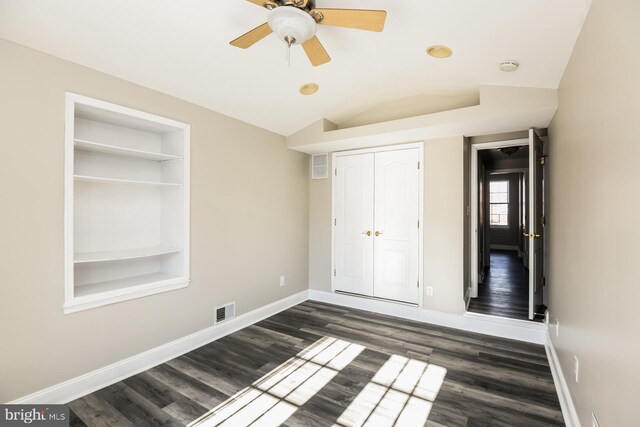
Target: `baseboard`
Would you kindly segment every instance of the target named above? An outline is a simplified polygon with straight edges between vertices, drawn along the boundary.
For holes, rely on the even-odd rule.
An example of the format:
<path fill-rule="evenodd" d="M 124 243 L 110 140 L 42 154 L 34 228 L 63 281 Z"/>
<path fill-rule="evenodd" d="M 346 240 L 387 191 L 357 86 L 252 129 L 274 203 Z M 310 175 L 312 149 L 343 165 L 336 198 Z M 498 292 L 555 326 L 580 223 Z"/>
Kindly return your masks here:
<path fill-rule="evenodd" d="M 491 250 L 499 250 L 518 251 L 519 253 L 519 247 L 516 245 L 505 245 L 491 244 L 490 247 Z"/>
<path fill-rule="evenodd" d="M 547 342 L 544 344 L 557 393 L 562 411 L 565 423 L 567 427 L 580 427 L 580 423 L 567 383 L 563 374 L 561 366 L 550 336 L 547 333 Z"/>
<path fill-rule="evenodd" d="M 65 403 L 110 385 L 172 359 L 262 320 L 307 300 L 309 291 L 305 290 L 214 326 L 202 330 L 104 367 L 12 401 L 11 404 L 44 404 Z"/>
<path fill-rule="evenodd" d="M 501 318 L 493 316 L 478 315 L 474 313 L 454 314 L 430 310 L 398 304 L 391 302 L 365 298 L 316 290 L 309 290 L 309 299 L 383 314 L 420 322 L 444 326 L 467 331 L 543 345 L 547 343 L 547 334 L 548 326 L 544 324 L 512 319 Z"/>
<path fill-rule="evenodd" d="M 465 330 L 506 338 L 542 345 L 546 344 L 546 338 L 548 331 L 548 325 L 527 320 L 512 319 L 498 316 L 488 315 L 477 313 L 467 312 L 462 315 L 466 322 L 466 326 Z"/>
<path fill-rule="evenodd" d="M 546 325 L 510 319 L 498 318 L 467 313 L 461 315 L 435 311 L 388 302 L 315 290 L 306 290 L 226 321 L 120 361 L 9 402 L 13 404 L 30 404 L 65 403 L 110 385 L 172 359 L 262 320 L 309 299 L 398 317 L 473 332 L 539 344 L 545 344 L 564 414 L 566 405 L 568 413 L 573 413 L 575 421 L 572 425 L 567 421 L 567 426 L 580 426 L 553 347 L 548 339 Z"/>

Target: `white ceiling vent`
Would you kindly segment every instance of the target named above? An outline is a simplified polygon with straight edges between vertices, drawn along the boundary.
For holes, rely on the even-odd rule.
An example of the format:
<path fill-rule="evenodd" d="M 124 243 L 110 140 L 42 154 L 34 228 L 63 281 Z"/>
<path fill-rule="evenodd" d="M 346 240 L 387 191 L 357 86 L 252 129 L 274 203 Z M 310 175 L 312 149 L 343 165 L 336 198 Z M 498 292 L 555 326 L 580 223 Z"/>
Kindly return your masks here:
<path fill-rule="evenodd" d="M 322 154 L 314 154 L 311 156 L 312 168 L 312 179 L 324 179 L 328 178 L 329 174 L 328 153 Z"/>
<path fill-rule="evenodd" d="M 214 325 L 228 320 L 235 317 L 235 301 L 215 308 L 215 320 Z"/>

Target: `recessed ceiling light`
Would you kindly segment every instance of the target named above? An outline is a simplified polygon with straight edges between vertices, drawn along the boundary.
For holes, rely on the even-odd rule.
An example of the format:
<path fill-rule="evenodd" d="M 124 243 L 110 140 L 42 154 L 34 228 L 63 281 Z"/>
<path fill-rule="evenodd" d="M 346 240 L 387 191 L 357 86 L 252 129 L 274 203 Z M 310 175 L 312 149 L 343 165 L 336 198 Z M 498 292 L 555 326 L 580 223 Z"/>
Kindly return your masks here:
<path fill-rule="evenodd" d="M 434 45 L 427 48 L 427 54 L 428 54 L 433 57 L 438 58 L 447 58 L 451 56 L 452 55 L 452 51 L 449 47 L 441 45 Z"/>
<path fill-rule="evenodd" d="M 519 62 L 512 60 L 506 60 L 501 63 L 499 67 L 501 71 L 508 72 L 513 72 L 517 70 L 519 66 Z"/>
<path fill-rule="evenodd" d="M 300 87 L 299 92 L 304 95 L 310 95 L 314 94 L 319 90 L 319 86 L 315 83 L 306 83 Z"/>

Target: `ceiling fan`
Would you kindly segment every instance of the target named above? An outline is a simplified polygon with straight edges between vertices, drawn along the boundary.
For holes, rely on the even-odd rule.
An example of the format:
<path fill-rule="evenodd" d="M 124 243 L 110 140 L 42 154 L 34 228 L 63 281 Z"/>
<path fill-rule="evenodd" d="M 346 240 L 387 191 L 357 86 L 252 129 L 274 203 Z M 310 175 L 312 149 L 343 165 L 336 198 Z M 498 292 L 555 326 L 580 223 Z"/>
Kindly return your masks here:
<path fill-rule="evenodd" d="M 386 11 L 380 10 L 332 9 L 315 8 L 315 0 L 246 0 L 252 3 L 265 8 L 269 10 L 268 21 L 230 42 L 232 46 L 246 49 L 273 32 L 290 47 L 294 45 L 301 44 L 313 66 L 318 66 L 331 61 L 330 57 L 315 34 L 318 25 L 334 26 L 379 32 L 383 30 L 386 17 Z"/>

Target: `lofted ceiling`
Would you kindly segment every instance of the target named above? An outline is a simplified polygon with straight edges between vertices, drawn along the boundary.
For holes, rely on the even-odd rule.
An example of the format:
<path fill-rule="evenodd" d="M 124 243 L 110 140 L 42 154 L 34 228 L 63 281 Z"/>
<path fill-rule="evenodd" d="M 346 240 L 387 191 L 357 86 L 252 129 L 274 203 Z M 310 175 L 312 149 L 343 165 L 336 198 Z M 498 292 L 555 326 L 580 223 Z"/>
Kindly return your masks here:
<path fill-rule="evenodd" d="M 338 123 L 355 122 L 374 107 L 417 97 L 476 97 L 479 85 L 519 86 L 557 88 L 592 0 L 395 0 L 316 0 L 316 6 L 327 8 L 383 9 L 388 11 L 385 30 L 379 33 L 319 25 L 317 35 L 333 60 L 327 64 L 312 68 L 300 45 L 293 48 L 290 69 L 287 65 L 285 46 L 273 34 L 246 50 L 230 46 L 229 41 L 266 21 L 268 11 L 246 0 L 0 0 L 0 37 L 186 100 L 275 132 L 287 136 L 322 118 Z M 446 59 L 435 59 L 425 55 L 425 49 L 436 43 L 453 48 L 453 57 Z M 497 67 L 504 59 L 517 59 L 522 66 L 516 73 L 503 73 Z M 317 82 L 321 88 L 316 95 L 303 96 L 298 93 L 299 86 L 308 82 Z"/>

